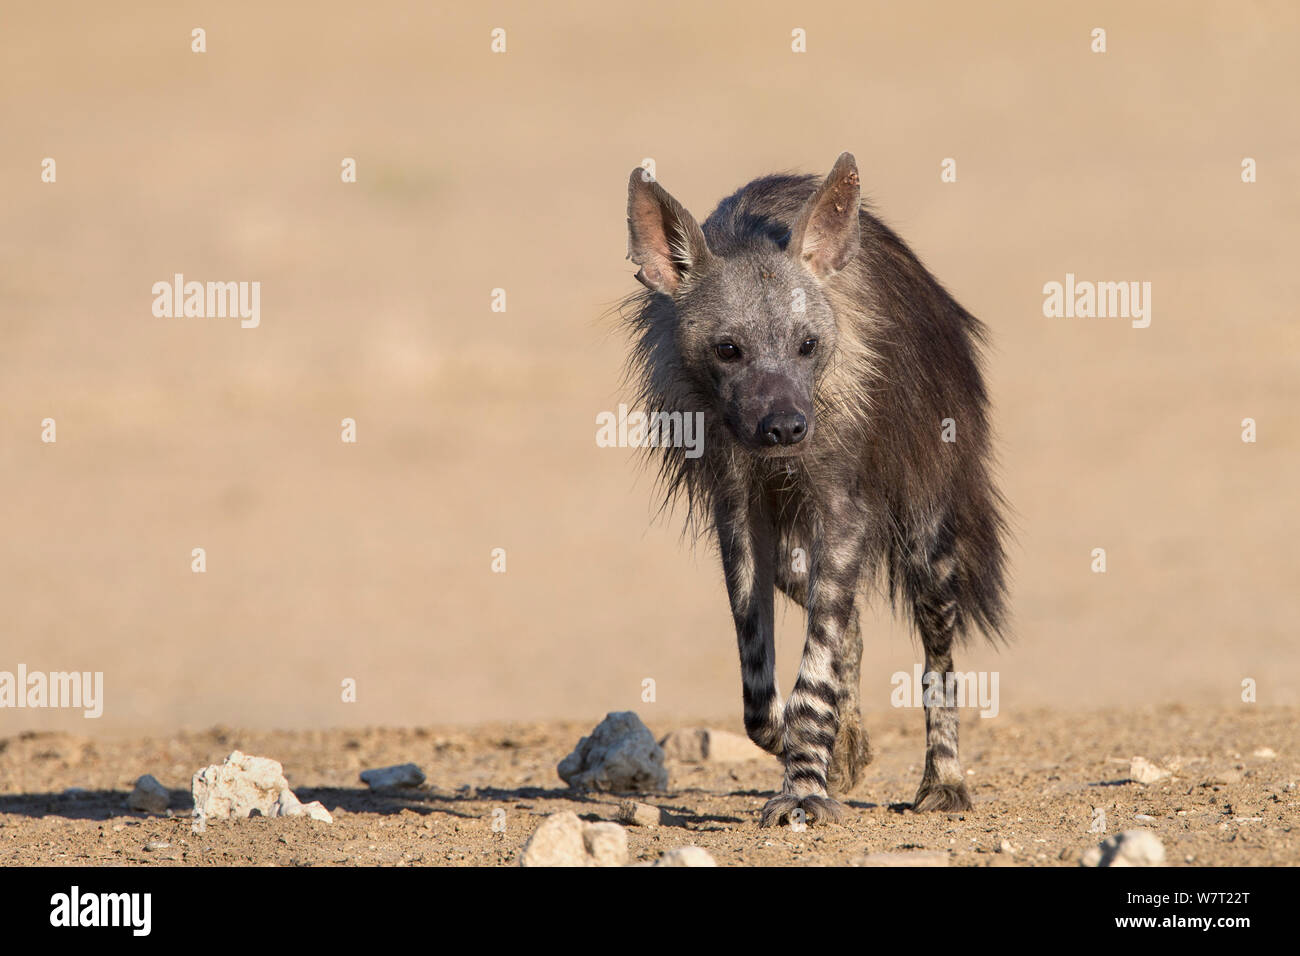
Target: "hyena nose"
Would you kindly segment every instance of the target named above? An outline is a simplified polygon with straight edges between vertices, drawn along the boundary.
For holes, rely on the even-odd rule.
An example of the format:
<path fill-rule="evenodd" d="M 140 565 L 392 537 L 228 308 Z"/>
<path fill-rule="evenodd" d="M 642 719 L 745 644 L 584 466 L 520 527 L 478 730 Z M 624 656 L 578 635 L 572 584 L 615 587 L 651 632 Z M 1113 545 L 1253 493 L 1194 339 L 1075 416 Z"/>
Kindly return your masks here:
<path fill-rule="evenodd" d="M 798 412 L 778 412 L 767 415 L 760 423 L 760 436 L 767 445 L 793 445 L 801 441 L 807 435 L 807 421 L 804 415 Z"/>

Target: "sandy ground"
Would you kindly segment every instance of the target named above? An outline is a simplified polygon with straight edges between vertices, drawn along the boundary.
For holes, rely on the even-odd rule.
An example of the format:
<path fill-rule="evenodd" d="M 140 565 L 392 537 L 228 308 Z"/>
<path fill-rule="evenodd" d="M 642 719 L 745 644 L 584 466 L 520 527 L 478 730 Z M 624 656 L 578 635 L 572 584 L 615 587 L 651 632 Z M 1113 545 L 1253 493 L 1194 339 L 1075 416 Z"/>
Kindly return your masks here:
<path fill-rule="evenodd" d="M 32 734 L 0 741 L 0 865 L 516 865 L 521 848 L 544 815 L 569 809 L 590 820 L 614 818 L 618 795 L 570 792 L 556 776 L 555 765 L 589 727 L 574 723 L 518 723 L 476 727 L 272 733 L 226 729 L 161 738 L 100 741 L 60 734 Z M 779 782 L 779 765 L 770 758 L 727 764 L 670 764 L 670 791 L 637 796 L 679 818 L 670 827 L 629 827 L 631 862 L 653 861 L 666 850 L 687 844 L 705 847 L 721 865 L 845 865 L 871 853 L 916 850 L 942 851 L 951 866 L 1077 865 L 1082 851 L 1104 837 L 1089 830 L 1099 818 L 1106 834 L 1138 826 L 1152 829 L 1166 846 L 1169 865 L 1300 865 L 1300 760 L 1295 749 L 1296 710 L 1242 707 L 1209 712 L 1180 707 L 1071 714 L 1035 710 L 991 721 L 969 719 L 965 736 L 974 809 L 958 814 L 914 814 L 907 808 L 918 778 L 922 737 L 916 713 L 896 711 L 869 718 L 878 757 L 849 803 L 848 821 L 840 827 L 759 829 L 757 812 Z M 254 819 L 209 824 L 202 834 L 191 833 L 189 776 L 201 764 L 220 761 L 232 748 L 280 759 L 297 796 L 322 801 L 334 816 L 334 824 L 298 819 Z M 401 796 L 372 795 L 357 779 L 360 769 L 415 761 L 429 777 L 425 787 Z M 173 789 L 173 819 L 129 812 L 125 801 L 136 776 L 147 771 Z M 1173 771 L 1171 776 L 1148 786 L 1128 781 L 1130 761 L 1137 754 Z"/>
<path fill-rule="evenodd" d="M 1006 838 L 1020 861 L 1073 860 L 1092 806 L 1156 815 L 1178 860 L 1295 862 L 1295 843 L 1269 833 L 1295 805 L 1267 788 L 1295 777 L 1300 452 L 1297 200 L 1300 13 L 1293 3 L 898 5 L 758 1 L 743 8 L 669 0 L 654 9 L 596 2 L 291 6 L 238 1 L 216 5 L 15 4 L 0 31 L 0 609 L 0 670 L 103 672 L 104 712 L 94 721 L 67 710 L 2 709 L 6 860 L 140 859 L 145 837 L 164 836 L 187 860 L 508 862 L 538 813 L 563 805 L 552 765 L 606 711 L 642 709 L 642 686 L 655 682 L 654 729 L 693 719 L 727 726 L 741 710 L 734 637 L 714 552 L 683 546 L 677 520 L 653 521 L 652 491 L 631 450 L 596 447 L 596 415 L 617 408 L 626 346 L 604 313 L 635 286 L 625 257 L 625 177 L 643 159 L 698 217 L 751 177 L 779 170 L 823 171 L 843 149 L 855 152 L 871 203 L 993 335 L 987 364 L 1003 489 L 1012 506 L 1012 646 L 963 652 L 959 669 L 999 672 L 1002 716 L 966 724 L 979 808 L 964 820 L 916 820 L 888 808 L 913 795 L 920 726 L 889 711 L 890 676 L 918 660 L 907 630 L 878 609 L 864 618 L 863 707 L 880 714 L 882 760 L 848 831 L 798 837 L 757 835 L 752 814 L 776 783 L 771 768 L 684 776 L 666 801 L 692 815 L 689 830 L 636 836 L 638 850 L 696 839 L 728 860 L 845 859 L 867 847 L 932 844 L 979 863 Z M 343 808 L 333 830 L 250 822 L 187 844 L 182 822 L 99 820 L 119 798 L 61 799 L 67 786 L 116 793 L 146 770 L 176 787 L 235 744 L 283 759 L 293 780 Z M 262 282 L 261 325 L 152 316 L 152 285 L 179 272 L 194 280 Z M 1066 276 L 1152 283 L 1152 323 L 1043 317 L 1042 286 Z M 360 765 L 418 760 L 441 789 L 406 809 L 355 792 Z M 1205 759 L 1167 787 L 1109 786 L 1132 753 Z M 777 635 L 780 684 L 790 688 L 803 639 L 800 616 L 784 610 Z M 498 725 L 515 730 L 351 733 L 327 728 Z M 505 838 L 480 832 L 493 799 L 511 814 Z M 1217 792 L 1202 781 L 1238 761 L 1247 776 Z M 1108 29 L 1108 53 L 1089 51 L 1093 27 Z M 492 28 L 507 29 L 508 53 L 490 53 Z M 344 157 L 357 159 L 358 182 L 339 181 Z M 357 420 L 357 444 L 340 442 L 342 419 Z M 207 53 L 190 52 L 193 28 L 207 29 Z M 1245 156 L 1258 161 L 1258 182 L 1240 182 Z M 944 158 L 957 159 L 957 183 L 939 181 Z M 807 53 L 791 53 L 792 29 L 807 30 Z M 253 727 L 219 743 L 212 725 Z M 43 158 L 57 160 L 57 182 L 40 182 Z M 1241 442 L 1243 418 L 1257 420 L 1258 442 Z M 1092 573 L 1093 548 L 1107 549 L 1107 573 Z M 57 443 L 40 441 L 44 418 L 57 420 Z M 507 551 L 507 573 L 492 573 L 493 548 Z M 207 551 L 206 573 L 190 571 L 195 547 Z M 1256 685 L 1258 705 L 1241 704 L 1243 680 Z"/>

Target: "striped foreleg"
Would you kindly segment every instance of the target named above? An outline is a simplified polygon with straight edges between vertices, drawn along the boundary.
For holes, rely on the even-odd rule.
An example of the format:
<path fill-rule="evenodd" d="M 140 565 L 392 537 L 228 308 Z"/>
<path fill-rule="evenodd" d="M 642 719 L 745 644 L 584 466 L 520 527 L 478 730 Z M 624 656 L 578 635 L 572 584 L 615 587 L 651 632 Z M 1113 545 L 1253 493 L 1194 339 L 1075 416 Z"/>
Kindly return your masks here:
<path fill-rule="evenodd" d="M 772 826 L 792 817 L 808 823 L 838 822 L 844 808 L 827 794 L 828 770 L 837 738 L 842 697 L 844 640 L 853 618 L 855 597 L 862 559 L 861 545 L 854 541 L 836 541 L 831 545 L 822 540 L 813 548 L 807 604 L 808 618 L 807 635 L 799 672 L 785 711 L 784 761 L 785 765 L 782 793 L 768 802 L 762 812 L 762 826 Z"/>

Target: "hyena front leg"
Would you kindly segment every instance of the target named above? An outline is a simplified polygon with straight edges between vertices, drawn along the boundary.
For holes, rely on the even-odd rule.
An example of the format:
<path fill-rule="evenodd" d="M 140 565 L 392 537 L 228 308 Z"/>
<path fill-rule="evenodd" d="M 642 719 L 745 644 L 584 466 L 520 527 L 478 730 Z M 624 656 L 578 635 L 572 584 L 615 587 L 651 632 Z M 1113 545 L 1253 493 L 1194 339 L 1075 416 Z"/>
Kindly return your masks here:
<path fill-rule="evenodd" d="M 806 642 L 796 682 L 785 709 L 784 774 L 782 793 L 766 803 L 761 814 L 761 826 L 774 826 L 801 810 L 806 823 L 839 822 L 844 808 L 827 794 L 828 769 L 837 739 L 842 701 L 844 639 L 853 617 L 856 588 L 863 554 L 859 542 L 837 541 L 827 543 L 823 538 L 814 550 L 808 589 L 808 624 Z"/>
<path fill-rule="evenodd" d="M 737 634 L 741 665 L 745 729 L 749 737 L 767 752 L 780 756 L 783 748 L 784 724 L 775 671 L 774 624 L 774 573 L 770 527 L 748 507 L 744 499 L 719 505 L 714 514 L 728 592 Z"/>
<path fill-rule="evenodd" d="M 861 780 L 863 771 L 873 758 L 867 733 L 862 721 L 860 707 L 860 666 L 862 646 L 858 612 L 855 608 L 842 640 L 840 659 L 841 663 L 838 706 L 839 722 L 827 778 L 828 790 L 833 794 L 846 795 L 852 792 Z M 807 608 L 808 572 L 795 570 L 793 551 L 784 547 L 776 556 L 776 582 L 778 588 L 801 607 Z"/>
<path fill-rule="evenodd" d="M 924 546 L 913 550 L 913 595 L 915 620 L 921 635 L 925 653 L 926 688 L 923 692 L 926 732 L 925 769 L 913 805 L 914 811 L 953 811 L 971 809 L 971 802 L 959 757 L 958 744 L 959 721 L 954 682 L 949 678 L 953 671 L 952 644 L 961 607 L 959 601 L 955 537 L 949 523 L 945 522 Z"/>

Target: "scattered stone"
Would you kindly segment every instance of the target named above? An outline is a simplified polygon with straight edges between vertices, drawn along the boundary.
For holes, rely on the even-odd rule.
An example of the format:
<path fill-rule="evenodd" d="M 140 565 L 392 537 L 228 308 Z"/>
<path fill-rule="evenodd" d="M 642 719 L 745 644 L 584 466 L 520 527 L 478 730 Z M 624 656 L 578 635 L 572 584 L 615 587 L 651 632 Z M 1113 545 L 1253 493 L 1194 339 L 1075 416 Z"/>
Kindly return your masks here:
<path fill-rule="evenodd" d="M 1014 849 L 1011 843 L 1006 840 L 1001 840 L 998 852 L 1005 854 L 1010 854 L 1014 853 Z"/>
<path fill-rule="evenodd" d="M 860 855 L 849 862 L 852 866 L 864 867 L 948 867 L 949 854 L 943 851 L 911 850 L 909 851 L 882 852 Z"/>
<path fill-rule="evenodd" d="M 197 772 L 192 780 L 192 791 L 196 816 L 200 816 L 206 820 L 220 820 L 232 818 L 247 818 L 254 812 L 271 817 L 283 791 L 289 789 L 280 763 L 269 758 L 247 755 L 237 750 L 231 753 L 222 765 L 211 765 Z"/>
<path fill-rule="evenodd" d="M 1090 848 L 1082 854 L 1081 865 L 1088 867 L 1124 867 L 1159 866 L 1165 862 L 1165 850 L 1158 836 L 1149 829 L 1133 829 L 1111 836 L 1098 845 Z"/>
<path fill-rule="evenodd" d="M 1148 785 L 1170 776 L 1169 771 L 1152 763 L 1144 757 L 1137 756 L 1132 758 L 1130 765 L 1130 779 L 1144 785 Z"/>
<path fill-rule="evenodd" d="M 618 824 L 607 822 L 587 824 L 571 811 L 564 811 L 546 816 L 525 844 L 520 855 L 520 867 L 566 867 L 621 866 L 627 862 L 627 832 Z"/>
<path fill-rule="evenodd" d="M 1134 819 L 1143 822 L 1155 822 L 1156 818 L 1151 815 L 1138 813 L 1134 815 Z"/>
<path fill-rule="evenodd" d="M 151 775 L 147 774 L 138 778 L 131 793 L 128 798 L 128 807 L 137 811 L 162 814 L 167 810 L 170 802 L 170 791 Z"/>
<path fill-rule="evenodd" d="M 628 825 L 651 827 L 658 827 L 664 823 L 664 814 L 660 807 L 635 801 L 627 800 L 619 804 L 617 815 L 618 822 Z"/>
<path fill-rule="evenodd" d="M 726 763 L 747 761 L 761 758 L 768 755 L 747 737 L 728 731 L 704 728 L 671 731 L 660 742 L 666 758 L 683 763 Z"/>
<path fill-rule="evenodd" d="M 155 840 L 146 844 L 143 849 L 147 852 L 153 852 L 170 848 L 170 842 L 159 840 Z"/>
<path fill-rule="evenodd" d="M 418 787 L 426 781 L 425 775 L 415 763 L 404 764 L 364 771 L 360 775 L 360 779 L 367 784 L 372 791 L 406 787 Z"/>
<path fill-rule="evenodd" d="M 663 765 L 664 753 L 648 729 L 633 711 L 611 713 L 595 728 L 590 736 L 582 738 L 575 750 L 560 762 L 557 769 L 559 775 L 571 788 L 610 791 L 629 791 L 664 790 L 668 789 L 668 774 Z"/>
<path fill-rule="evenodd" d="M 652 865 L 656 867 L 717 867 L 717 863 L 708 851 L 698 846 L 691 845 L 675 848 L 667 851 L 656 861 Z"/>

